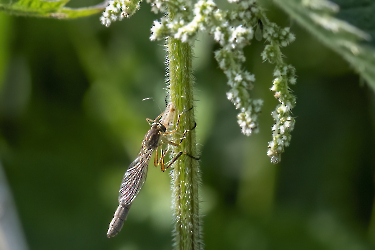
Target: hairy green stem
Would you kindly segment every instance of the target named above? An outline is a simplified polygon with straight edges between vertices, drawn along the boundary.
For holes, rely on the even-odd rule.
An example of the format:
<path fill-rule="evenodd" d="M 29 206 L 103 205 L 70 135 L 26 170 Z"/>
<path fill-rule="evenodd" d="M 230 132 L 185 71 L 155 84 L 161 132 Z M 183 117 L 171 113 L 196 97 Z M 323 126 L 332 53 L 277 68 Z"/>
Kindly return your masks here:
<path fill-rule="evenodd" d="M 180 114 L 184 112 L 180 117 L 178 133 L 174 134 L 174 141 L 178 141 L 183 133 L 188 130 L 191 131 L 186 132 L 185 138 L 179 146 L 174 148 L 174 153 L 183 152 L 183 153 L 173 166 L 172 179 L 172 204 L 174 220 L 174 245 L 175 249 L 192 250 L 199 249 L 203 249 L 201 238 L 201 220 L 199 214 L 199 206 L 198 189 L 200 178 L 198 161 L 190 156 L 197 157 L 195 130 L 190 130 L 195 126 L 193 102 L 192 58 L 192 49 L 190 45 L 173 38 L 168 38 L 167 45 L 168 54 L 169 82 L 170 100 L 174 105 L 176 109 L 176 114 Z M 176 115 L 176 122 L 178 118 Z"/>

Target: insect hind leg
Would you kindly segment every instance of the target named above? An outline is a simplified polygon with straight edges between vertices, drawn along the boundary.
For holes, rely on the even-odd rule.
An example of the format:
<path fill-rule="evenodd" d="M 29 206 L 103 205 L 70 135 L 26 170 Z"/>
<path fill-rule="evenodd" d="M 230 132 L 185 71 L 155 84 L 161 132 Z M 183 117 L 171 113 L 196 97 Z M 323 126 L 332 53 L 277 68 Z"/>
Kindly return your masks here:
<path fill-rule="evenodd" d="M 182 155 L 186 155 L 191 158 L 195 160 L 200 160 L 200 157 L 196 157 L 186 152 L 180 151 L 174 157 L 168 164 L 166 168 L 168 168 Z M 179 146 L 186 137 L 185 137 L 187 132 L 188 132 L 195 129 L 196 127 L 196 121 L 193 127 L 194 128 L 188 129 L 190 130 L 185 130 L 181 139 L 179 143 L 175 143 L 170 141 L 168 143 L 174 146 Z"/>
<path fill-rule="evenodd" d="M 191 158 L 195 160 L 200 160 L 200 157 L 195 157 L 190 154 L 186 152 L 180 151 L 174 156 L 172 160 L 169 161 L 164 169 L 161 170 L 163 171 L 168 168 L 177 160 L 183 155 L 186 155 Z M 184 139 L 186 139 L 186 134 L 191 131 L 195 129 L 197 125 L 196 122 L 194 122 L 194 126 L 190 129 L 185 129 L 179 142 L 178 143 L 171 141 L 167 141 L 167 143 L 173 146 L 180 146 Z M 177 132 L 180 122 L 181 115 L 193 109 L 193 107 L 191 107 L 191 108 L 184 111 L 178 115 L 175 129 L 171 131 L 164 133 L 164 135 L 166 135 L 174 133 L 181 134 Z M 169 148 L 164 151 L 164 156 L 165 156 L 169 149 Z"/>
<path fill-rule="evenodd" d="M 195 157 L 191 155 L 188 153 L 180 151 L 180 152 L 176 154 L 174 158 L 169 162 L 166 168 L 168 168 L 182 155 L 186 155 L 195 160 L 200 160 L 200 157 Z"/>

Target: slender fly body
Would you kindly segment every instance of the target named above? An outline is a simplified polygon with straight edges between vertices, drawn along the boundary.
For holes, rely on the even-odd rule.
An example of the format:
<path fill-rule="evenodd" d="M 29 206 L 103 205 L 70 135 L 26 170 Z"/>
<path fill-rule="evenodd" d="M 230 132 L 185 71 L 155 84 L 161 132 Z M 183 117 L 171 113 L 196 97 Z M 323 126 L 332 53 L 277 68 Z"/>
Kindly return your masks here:
<path fill-rule="evenodd" d="M 165 136 L 169 134 L 174 133 L 177 131 L 181 115 L 191 109 L 185 111 L 179 114 L 174 130 L 168 131 L 169 127 L 173 125 L 176 110 L 173 104 L 169 104 L 164 112 L 158 116 L 155 120 L 147 119 L 151 126 L 150 130 L 146 134 L 143 140 L 141 149 L 137 157 L 129 166 L 123 177 L 120 188 L 118 197 L 119 205 L 109 226 L 107 234 L 108 238 L 116 236 L 122 228 L 130 208 L 135 198 L 136 198 L 144 184 L 147 176 L 148 165 L 154 151 L 156 152 L 154 163 L 156 167 L 159 164 L 161 165 L 161 170 L 165 171 L 164 158 L 168 150 L 161 150 L 161 158 L 159 162 L 157 156 L 158 147 L 165 142 L 171 145 L 178 146 L 183 140 L 187 132 L 195 128 L 195 126 L 191 129 L 184 132 L 180 142 L 176 143 L 165 140 Z M 167 168 L 173 164 L 183 153 L 194 159 L 198 160 L 199 158 L 194 157 L 184 152 L 180 152 L 168 163 Z"/>

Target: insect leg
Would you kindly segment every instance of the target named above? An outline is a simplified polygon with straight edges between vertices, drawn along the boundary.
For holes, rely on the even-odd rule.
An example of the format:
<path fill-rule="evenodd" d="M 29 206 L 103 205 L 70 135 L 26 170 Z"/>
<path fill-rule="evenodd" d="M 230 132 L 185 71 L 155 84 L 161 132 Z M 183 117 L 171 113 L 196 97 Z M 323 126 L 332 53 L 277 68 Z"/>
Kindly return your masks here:
<path fill-rule="evenodd" d="M 158 161 L 158 148 L 160 147 L 157 147 L 155 151 L 154 165 L 156 168 L 159 162 Z"/>
<path fill-rule="evenodd" d="M 168 164 L 166 168 L 168 168 L 182 155 L 186 155 L 193 159 L 198 160 L 200 160 L 200 157 L 198 158 L 191 155 L 185 152 L 180 151 L 180 152 L 176 154 L 176 155 Z"/>
<path fill-rule="evenodd" d="M 156 167 L 160 164 L 161 165 L 161 169 L 164 173 L 165 169 L 164 164 L 164 158 L 166 155 L 168 151 L 168 149 L 164 150 L 163 150 L 161 146 L 160 148 L 161 156 L 159 161 L 157 152 L 159 147 L 155 150 L 154 166 Z"/>
<path fill-rule="evenodd" d="M 177 143 L 171 141 L 168 141 L 168 143 L 174 146 L 179 146 L 186 137 L 185 137 L 187 133 L 188 132 L 189 132 L 196 128 L 196 122 L 194 126 L 192 126 L 194 127 L 188 130 L 185 130 L 184 133 L 183 132 L 181 139 L 180 137 L 180 141 L 181 142 Z"/>
<path fill-rule="evenodd" d="M 159 119 L 161 118 L 164 113 L 165 112 L 161 113 L 157 118 L 156 116 L 155 120 L 149 119 L 151 118 L 146 118 L 146 120 L 149 124 L 151 127 L 152 123 L 153 123 Z"/>
<path fill-rule="evenodd" d="M 183 154 L 188 156 L 193 159 L 197 160 L 201 159 L 188 154 L 190 153 L 182 152 L 182 151 L 176 154 L 170 162 L 169 160 L 167 167 L 165 168 L 164 165 L 164 158 L 167 153 L 169 149 L 168 147 L 165 151 L 162 151 L 162 155 L 161 159 L 163 162 L 163 164 L 161 164 L 161 171 L 162 169 L 163 173 L 166 168 L 168 168 Z M 181 145 L 182 141 L 186 138 L 186 134 L 190 131 L 194 130 L 196 128 L 197 124 L 195 122 L 194 125 L 191 129 L 186 130 L 182 133 L 182 137 L 181 137 L 179 142 L 178 143 L 171 141 L 163 141 L 169 144 L 174 146 L 178 146 Z M 193 109 L 193 107 L 192 107 L 189 109 L 184 111 L 178 115 L 175 129 L 171 131 L 162 134 L 164 135 L 173 134 L 171 133 L 176 133 L 181 134 L 177 132 L 177 131 L 179 127 L 180 119 L 182 115 L 183 114 Z"/>
<path fill-rule="evenodd" d="M 164 150 L 160 151 L 162 152 L 162 154 L 160 161 L 161 169 L 164 173 L 165 169 L 164 162 L 164 158 L 168 150 L 167 148 L 166 150 L 162 151 Z"/>
<path fill-rule="evenodd" d="M 166 168 L 169 168 L 180 156 L 184 154 L 185 155 L 189 156 L 191 158 L 196 160 L 200 160 L 200 157 L 195 157 L 193 156 L 188 153 L 180 151 L 180 152 L 175 155 L 173 159 L 169 162 Z M 186 137 L 185 138 L 186 133 L 194 129 L 195 129 L 196 125 L 196 123 L 195 123 L 194 127 L 189 130 L 185 130 L 181 139 L 179 143 L 171 142 L 173 141 L 168 141 L 168 144 L 170 144 L 174 146 L 179 146 Z M 163 158 L 168 150 L 169 149 L 166 149 Z M 162 171 L 164 172 L 163 168 Z"/>
<path fill-rule="evenodd" d="M 193 109 L 193 107 L 189 108 L 191 109 L 186 110 L 179 114 L 177 120 L 175 129 L 169 132 L 163 134 L 165 135 L 169 134 L 174 133 L 177 131 L 179 126 L 180 120 L 181 115 Z M 194 127 L 195 129 L 195 126 Z"/>

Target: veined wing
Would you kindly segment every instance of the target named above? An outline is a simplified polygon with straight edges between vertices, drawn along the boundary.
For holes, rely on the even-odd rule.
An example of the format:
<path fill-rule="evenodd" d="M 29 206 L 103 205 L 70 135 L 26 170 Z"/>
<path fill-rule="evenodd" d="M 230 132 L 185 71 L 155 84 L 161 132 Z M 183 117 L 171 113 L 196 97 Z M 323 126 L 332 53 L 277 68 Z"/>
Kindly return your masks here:
<path fill-rule="evenodd" d="M 133 201 L 136 197 L 140 191 L 144 184 L 147 176 L 148 165 L 150 160 L 152 156 L 153 150 L 147 150 L 142 147 L 141 151 L 137 158 L 132 162 L 127 170 L 124 175 L 119 192 L 119 204 L 127 206 L 132 204 Z"/>
<path fill-rule="evenodd" d="M 142 147 L 141 151 L 137 158 L 131 163 L 124 176 L 121 185 L 119 192 L 119 205 L 109 226 L 107 234 L 108 238 L 116 236 L 120 232 L 127 217 L 130 208 L 133 201 L 136 197 L 143 186 L 147 176 L 148 165 L 153 152 L 154 151 L 150 149 L 146 150 Z"/>

